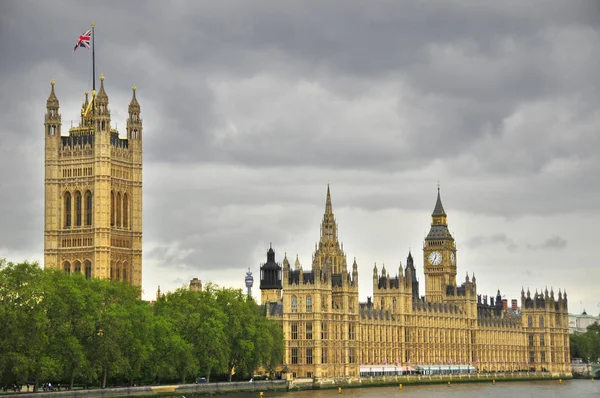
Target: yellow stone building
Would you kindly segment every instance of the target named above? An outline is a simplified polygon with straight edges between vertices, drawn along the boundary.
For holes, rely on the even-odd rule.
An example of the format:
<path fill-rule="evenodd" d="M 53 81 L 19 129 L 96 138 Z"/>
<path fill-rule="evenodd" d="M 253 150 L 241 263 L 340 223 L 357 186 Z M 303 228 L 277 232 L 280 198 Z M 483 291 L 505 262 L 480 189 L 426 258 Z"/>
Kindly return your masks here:
<path fill-rule="evenodd" d="M 477 371 L 520 371 L 531 370 L 570 373 L 567 294 L 559 291 L 556 298 L 553 291 L 533 294 L 521 292 L 521 310 L 507 308 L 498 290 L 496 298 L 478 295 L 475 275 L 458 284 L 456 279 L 458 262 L 456 244 L 448 229 L 447 216 L 440 197 L 439 188 L 429 233 L 424 241 L 423 250 L 426 296 L 420 296 L 414 261 L 410 251 L 404 268 L 400 265 L 397 275 L 392 278 L 383 265 L 380 272 L 376 264 L 373 269 L 373 295 L 364 303 L 359 302 L 358 285 L 358 266 L 355 258 L 350 272 L 344 250 L 338 239 L 338 226 L 333 213 L 329 186 L 319 242 L 315 246 L 311 270 L 304 270 L 297 257 L 293 268 L 285 255 L 282 266 L 275 262 L 275 253 L 271 247 L 267 254 L 267 262 L 261 266 L 261 303 L 266 306 L 268 316 L 281 321 L 284 329 L 285 349 L 284 363 L 295 377 L 358 377 L 362 365 L 390 365 L 415 368 L 441 364 L 470 365 Z"/>
<path fill-rule="evenodd" d="M 45 120 L 45 213 L 44 236 L 44 267 L 63 269 L 67 273 L 75 272 L 85 274 L 86 278 L 99 277 L 126 281 L 141 287 L 142 277 L 142 123 L 135 85 L 129 107 L 126 127 L 127 137 L 121 138 L 117 130 L 112 128 L 108 97 L 104 87 L 104 77 L 101 75 L 99 93 L 93 92 L 91 100 L 86 90 L 78 127 L 70 127 L 68 134 L 62 135 L 62 125 L 58 99 L 55 93 L 55 82 L 51 81 L 51 91 L 47 101 Z"/>

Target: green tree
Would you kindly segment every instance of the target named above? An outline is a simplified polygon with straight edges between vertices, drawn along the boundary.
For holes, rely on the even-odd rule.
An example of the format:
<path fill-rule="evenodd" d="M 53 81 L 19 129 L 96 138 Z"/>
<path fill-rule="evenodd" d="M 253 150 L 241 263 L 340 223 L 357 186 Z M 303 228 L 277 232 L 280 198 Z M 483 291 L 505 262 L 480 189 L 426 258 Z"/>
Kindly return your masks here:
<path fill-rule="evenodd" d="M 73 388 L 75 377 L 79 377 L 83 379 L 91 379 L 95 374 L 86 351 L 86 344 L 91 338 L 95 330 L 96 319 L 95 315 L 97 306 L 100 301 L 100 296 L 89 288 L 89 284 L 82 275 L 68 275 L 59 270 L 47 270 L 45 274 L 47 279 L 48 293 L 46 298 L 47 314 L 52 323 L 49 347 L 53 356 L 58 360 L 61 368 L 60 379 L 68 380 L 69 388 Z"/>
<path fill-rule="evenodd" d="M 48 292 L 43 270 L 35 263 L 24 262 L 15 264 L 3 261 L 0 271 L 0 298 L 2 319 L 0 333 L 0 343 L 3 353 L 3 366 L 2 382 L 7 383 L 11 382 L 22 383 L 30 380 L 34 382 L 34 392 L 43 378 L 55 376 L 58 372 L 58 361 L 50 355 L 49 336 L 49 330 L 52 326 L 52 321 L 48 318 L 46 309 Z"/>

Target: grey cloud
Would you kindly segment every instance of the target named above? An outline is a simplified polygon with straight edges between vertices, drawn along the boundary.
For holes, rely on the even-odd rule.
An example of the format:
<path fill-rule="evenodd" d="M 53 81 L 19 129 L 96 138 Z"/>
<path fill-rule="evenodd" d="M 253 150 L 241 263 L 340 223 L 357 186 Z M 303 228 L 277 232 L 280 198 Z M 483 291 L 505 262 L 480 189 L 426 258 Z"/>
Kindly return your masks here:
<path fill-rule="evenodd" d="M 90 56 L 85 51 L 71 52 L 74 41 L 93 18 L 96 23 L 98 73 L 104 73 L 114 123 L 123 125 L 131 83 L 136 83 L 144 121 L 144 261 L 158 268 L 189 273 L 212 269 L 241 270 L 272 241 L 280 247 L 294 246 L 298 236 L 317 231 L 326 181 L 333 181 L 336 208 L 374 212 L 384 209 L 400 209 L 429 215 L 434 203 L 436 181 L 442 182 L 442 196 L 450 218 L 459 211 L 475 219 L 483 214 L 515 218 L 536 214 L 548 217 L 584 212 L 597 215 L 600 191 L 594 181 L 600 172 L 599 148 L 600 58 L 597 2 L 523 2 L 438 1 L 423 3 L 372 2 L 367 10 L 361 1 L 327 2 L 261 1 L 249 2 L 116 2 L 84 3 L 72 1 L 0 2 L 0 121 L 0 248 L 7 253 L 39 253 L 43 244 L 43 114 L 51 77 L 55 79 L 65 129 L 77 116 L 84 89 L 91 87 Z M 520 245 L 503 233 L 494 234 L 475 224 L 468 249 L 493 250 L 501 245 L 514 252 Z M 576 241 L 559 237 L 531 245 L 568 249 Z"/>
<path fill-rule="evenodd" d="M 530 249 L 550 249 L 561 250 L 566 248 L 568 244 L 567 240 L 559 236 L 555 236 L 545 240 L 541 243 L 537 244 L 531 244 L 527 246 Z"/>
<path fill-rule="evenodd" d="M 493 235 L 485 236 L 476 236 L 472 238 L 466 243 L 467 247 L 474 249 L 480 248 L 483 246 L 490 245 L 501 244 L 506 247 L 510 251 L 514 251 L 518 249 L 518 245 L 514 241 L 506 235 L 502 233 L 498 233 Z"/>

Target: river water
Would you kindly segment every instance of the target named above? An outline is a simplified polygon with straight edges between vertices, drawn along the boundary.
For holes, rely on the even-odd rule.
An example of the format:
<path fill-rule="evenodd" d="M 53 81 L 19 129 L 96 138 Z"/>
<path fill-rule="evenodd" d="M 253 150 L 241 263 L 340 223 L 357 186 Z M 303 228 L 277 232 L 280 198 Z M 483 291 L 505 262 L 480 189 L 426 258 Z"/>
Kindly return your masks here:
<path fill-rule="evenodd" d="M 582 380 L 569 380 L 561 383 L 557 381 L 521 382 L 499 382 L 494 385 L 490 383 L 470 383 L 446 385 L 420 385 L 404 386 L 401 390 L 397 387 L 377 387 L 344 389 L 340 395 L 336 389 L 292 392 L 265 392 L 265 398 L 321 398 L 330 397 L 373 398 L 402 397 L 419 397 L 494 398 L 526 397 L 559 398 L 578 398 L 593 397 L 600 398 L 600 381 Z M 226 395 L 233 398 L 258 398 L 258 392 L 251 393 L 239 393 Z"/>

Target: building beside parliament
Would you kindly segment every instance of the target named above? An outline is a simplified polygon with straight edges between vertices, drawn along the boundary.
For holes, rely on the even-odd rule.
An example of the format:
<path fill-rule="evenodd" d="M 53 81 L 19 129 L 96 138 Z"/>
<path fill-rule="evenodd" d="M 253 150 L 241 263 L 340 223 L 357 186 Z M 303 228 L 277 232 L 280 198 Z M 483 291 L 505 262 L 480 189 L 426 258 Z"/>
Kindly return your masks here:
<path fill-rule="evenodd" d="M 78 126 L 70 128 L 68 134 L 63 135 L 59 101 L 55 93 L 55 82 L 51 81 L 51 91 L 47 101 L 45 120 L 45 188 L 44 267 L 59 268 L 69 273 L 82 273 L 88 278 L 97 277 L 127 281 L 141 287 L 142 277 L 142 123 L 135 85 L 129 106 L 126 127 L 126 138 L 121 138 L 118 131 L 112 128 L 108 96 L 104 87 L 104 77 L 100 76 L 100 90 L 89 99 L 86 90 Z"/>
<path fill-rule="evenodd" d="M 329 186 L 319 242 L 315 246 L 311 270 L 304 270 L 297 257 L 293 268 L 285 255 L 282 266 L 275 261 L 275 252 L 270 248 L 260 274 L 261 303 L 266 306 L 268 316 L 283 323 L 285 348 L 284 363 L 295 377 L 358 377 L 361 365 L 392 365 L 413 367 L 444 364 L 467 364 L 482 372 L 531 370 L 570 373 L 569 330 L 566 292 L 521 292 L 521 311 L 505 307 L 499 290 L 495 298 L 478 294 L 476 277 L 467 275 L 462 283 L 456 282 L 458 259 L 455 241 L 448 229 L 447 217 L 439 192 L 432 216 L 432 223 L 423 245 L 423 256 L 426 296 L 420 295 L 414 259 L 409 251 L 404 269 L 401 264 L 395 276 L 375 265 L 372 271 L 373 293 L 365 303 L 358 302 L 358 266 L 355 258 L 349 271 L 346 255 L 338 239 L 338 226 L 333 213 Z"/>

